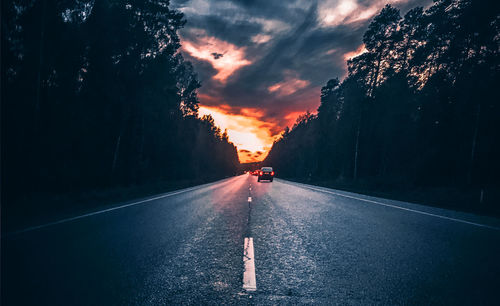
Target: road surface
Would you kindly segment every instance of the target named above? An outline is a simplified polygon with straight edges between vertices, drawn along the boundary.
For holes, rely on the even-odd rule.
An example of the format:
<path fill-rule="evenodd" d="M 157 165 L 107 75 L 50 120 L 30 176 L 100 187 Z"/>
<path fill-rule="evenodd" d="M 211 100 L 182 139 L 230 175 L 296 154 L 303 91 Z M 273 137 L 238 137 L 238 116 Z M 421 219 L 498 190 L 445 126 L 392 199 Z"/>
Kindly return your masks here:
<path fill-rule="evenodd" d="M 366 196 L 275 179 L 273 183 L 257 183 L 255 176 L 242 175 L 213 183 L 124 204 L 114 208 L 7 234 L 2 237 L 2 305 L 90 305 L 243 304 L 464 304 L 470 305 L 497 304 L 500 300 L 500 221 L 496 219 Z"/>

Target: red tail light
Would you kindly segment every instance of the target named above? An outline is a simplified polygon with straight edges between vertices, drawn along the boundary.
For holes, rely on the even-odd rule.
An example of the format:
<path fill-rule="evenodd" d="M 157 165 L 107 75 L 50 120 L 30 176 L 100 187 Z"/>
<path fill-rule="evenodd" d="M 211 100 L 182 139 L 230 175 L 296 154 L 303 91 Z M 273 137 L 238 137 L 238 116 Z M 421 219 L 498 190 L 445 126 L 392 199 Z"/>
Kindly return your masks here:
<path fill-rule="evenodd" d="M 260 171 L 260 175 L 263 175 L 263 173 L 264 172 Z"/>
<path fill-rule="evenodd" d="M 272 171 L 271 174 L 271 176 L 274 176 L 274 171 Z"/>

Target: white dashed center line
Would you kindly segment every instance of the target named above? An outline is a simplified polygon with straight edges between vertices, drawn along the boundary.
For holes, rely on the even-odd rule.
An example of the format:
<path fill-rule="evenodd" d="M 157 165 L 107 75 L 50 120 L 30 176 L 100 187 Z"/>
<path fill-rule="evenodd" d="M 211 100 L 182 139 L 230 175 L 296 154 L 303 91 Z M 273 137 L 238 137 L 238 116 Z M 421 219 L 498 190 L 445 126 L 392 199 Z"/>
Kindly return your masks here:
<path fill-rule="evenodd" d="M 253 239 L 252 237 L 244 239 L 244 251 L 243 260 L 244 264 L 243 285 L 243 289 L 247 291 L 256 291 L 257 289 L 256 285 L 255 268 L 254 256 Z"/>

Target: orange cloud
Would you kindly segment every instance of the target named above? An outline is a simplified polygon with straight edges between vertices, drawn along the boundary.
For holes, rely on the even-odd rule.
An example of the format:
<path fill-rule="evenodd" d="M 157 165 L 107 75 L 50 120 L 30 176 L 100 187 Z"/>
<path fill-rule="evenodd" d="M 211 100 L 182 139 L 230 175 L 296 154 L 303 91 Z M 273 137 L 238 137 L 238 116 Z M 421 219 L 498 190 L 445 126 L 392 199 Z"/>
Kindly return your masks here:
<path fill-rule="evenodd" d="M 284 118 L 286 119 L 287 125 L 290 128 L 294 125 L 296 121 L 299 116 L 305 113 L 305 111 L 297 111 L 287 114 Z"/>
<path fill-rule="evenodd" d="M 251 61 L 245 59 L 245 47 L 237 47 L 237 46 L 228 42 L 219 39 L 215 37 L 207 36 L 204 31 L 198 31 L 200 36 L 196 42 L 184 40 L 182 48 L 185 51 L 195 58 L 209 62 L 218 72 L 213 78 L 223 83 L 237 70 L 244 66 L 251 64 Z"/>
<path fill-rule="evenodd" d="M 281 82 L 276 83 L 272 85 L 267 88 L 270 93 L 275 93 L 279 96 L 288 96 L 293 94 L 299 90 L 304 88 L 310 85 L 310 81 L 299 79 L 293 71 L 285 71 L 285 80 Z"/>
<path fill-rule="evenodd" d="M 354 51 L 348 52 L 344 54 L 344 60 L 346 60 L 346 61 L 358 56 L 368 51 L 367 50 L 364 44 L 362 44 Z"/>
<path fill-rule="evenodd" d="M 263 160 L 266 156 L 263 152 L 268 152 L 277 136 L 271 133 L 273 125 L 258 118 L 242 114 L 235 114 L 228 111 L 229 106 L 225 105 L 219 107 L 200 106 L 199 115 L 201 116 L 210 114 L 214 118 L 215 124 L 223 130 L 227 130 L 229 140 L 237 146 L 239 159 L 241 163 L 259 161 Z M 243 109 L 241 113 L 250 113 L 249 109 Z"/>

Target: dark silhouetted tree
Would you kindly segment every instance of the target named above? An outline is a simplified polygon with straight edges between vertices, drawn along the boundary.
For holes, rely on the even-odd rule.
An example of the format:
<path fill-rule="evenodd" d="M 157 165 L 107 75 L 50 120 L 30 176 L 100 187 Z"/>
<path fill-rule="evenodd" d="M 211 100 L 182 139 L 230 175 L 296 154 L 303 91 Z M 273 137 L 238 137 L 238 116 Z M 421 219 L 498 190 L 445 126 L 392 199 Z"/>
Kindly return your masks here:
<path fill-rule="evenodd" d="M 214 179 L 234 174 L 238 164 L 236 149 L 212 122 L 198 118 L 198 105 L 197 90 L 200 84 L 191 64 L 185 61 L 179 52 L 180 42 L 177 32 L 185 23 L 182 13 L 169 8 L 169 1 L 156 0 L 104 1 L 33 1 L 10 0 L 2 2 L 2 59 L 1 67 L 2 95 L 2 210 L 21 197 L 45 193 L 82 193 L 91 189 L 117 186 L 146 185 L 164 181 Z"/>
<path fill-rule="evenodd" d="M 332 79 L 321 89 L 321 104 L 314 120 L 304 120 L 304 116 L 274 144 L 265 162 L 276 166 L 278 175 L 300 178 L 314 177 L 318 180 L 347 181 L 359 185 L 364 183 L 420 187 L 451 187 L 462 190 L 482 189 L 499 190 L 500 161 L 496 156 L 500 155 L 500 110 L 498 91 L 500 71 L 499 52 L 500 30 L 500 3 L 494 1 L 454 0 L 437 0 L 427 10 L 418 7 L 408 11 L 401 20 L 398 10 L 387 4 L 372 21 L 363 38 L 367 52 L 347 61 L 348 75 L 343 81 Z M 314 159 L 304 161 L 300 158 Z"/>

